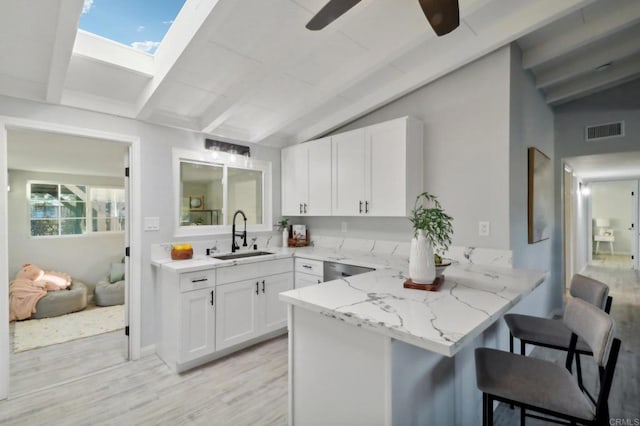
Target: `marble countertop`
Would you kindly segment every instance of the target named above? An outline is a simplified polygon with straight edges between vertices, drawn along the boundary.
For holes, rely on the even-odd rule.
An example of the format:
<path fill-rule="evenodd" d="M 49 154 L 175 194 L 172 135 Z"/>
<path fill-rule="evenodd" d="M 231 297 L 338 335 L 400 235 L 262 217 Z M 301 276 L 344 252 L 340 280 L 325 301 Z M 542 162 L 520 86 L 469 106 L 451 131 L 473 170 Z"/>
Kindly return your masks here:
<path fill-rule="evenodd" d="M 395 261 L 388 256 L 384 261 L 382 257 L 351 259 L 344 253 L 344 258 L 335 260 L 372 267 L 376 261 L 388 263 L 373 272 L 280 293 L 280 299 L 285 302 L 337 320 L 343 321 L 446 356 L 452 356 L 496 321 L 522 298 L 543 282 L 546 276 L 545 271 L 515 269 L 503 267 L 471 264 L 452 264 L 445 272 L 445 281 L 439 291 L 433 292 L 402 288 L 407 277 L 408 263 Z M 322 252 L 305 254 L 298 252 L 297 256 L 320 259 Z"/>
<path fill-rule="evenodd" d="M 188 260 L 173 260 L 169 257 L 154 259 L 151 262 L 153 266 L 169 269 L 179 273 L 258 262 L 284 258 L 299 257 L 323 261 L 332 261 L 378 269 L 394 267 L 399 269 L 408 268 L 408 261 L 407 257 L 353 250 L 342 250 L 327 248 L 306 247 L 290 248 L 279 247 L 265 250 L 274 254 L 230 260 L 221 260 L 206 256 L 196 256 Z"/>

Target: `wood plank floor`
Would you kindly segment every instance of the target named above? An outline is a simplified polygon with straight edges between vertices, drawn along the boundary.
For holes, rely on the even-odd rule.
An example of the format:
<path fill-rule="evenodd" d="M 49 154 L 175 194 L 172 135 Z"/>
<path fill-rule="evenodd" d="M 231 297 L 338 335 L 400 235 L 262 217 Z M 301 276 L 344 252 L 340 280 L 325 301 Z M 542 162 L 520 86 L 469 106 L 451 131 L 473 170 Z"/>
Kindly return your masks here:
<path fill-rule="evenodd" d="M 149 356 L 140 360 L 128 362 L 58 387 L 13 398 L 0 402 L 0 425 L 34 425 L 38 424 L 81 425 L 111 424 L 116 425 L 176 425 L 180 424 L 225 425 L 283 425 L 287 423 L 287 337 L 283 336 L 244 350 L 233 355 L 179 375 L 173 373 L 155 356 Z M 72 353 L 67 353 L 67 361 L 72 362 L 82 362 Z"/>
<path fill-rule="evenodd" d="M 154 355 L 137 361 L 127 362 L 57 387 L 0 401 L 0 424 L 15 425 L 53 424 L 60 425 L 135 425 L 139 424 L 170 425 L 184 424 L 221 425 L 282 425 L 287 423 L 287 337 L 283 336 L 266 342 L 180 375 L 174 374 Z M 612 312 L 618 323 L 618 334 L 623 340 L 623 347 L 614 381 L 610 402 L 611 415 L 617 419 L 640 419 L 640 336 L 638 332 L 640 321 L 640 276 L 634 271 L 619 271 L 606 268 L 589 267 L 587 274 L 609 283 L 614 300 Z M 518 425 L 517 411 L 501 406 L 496 411 L 495 425 Z M 564 360 L 563 353 L 536 348 L 535 356 L 560 362 Z M 594 385 L 595 367 L 589 359 L 584 363 L 585 375 L 591 375 L 590 384 Z M 67 362 L 83 363 L 74 352 L 65 352 L 61 354 Z M 528 419 L 527 425 L 544 425 L 544 422 Z"/>

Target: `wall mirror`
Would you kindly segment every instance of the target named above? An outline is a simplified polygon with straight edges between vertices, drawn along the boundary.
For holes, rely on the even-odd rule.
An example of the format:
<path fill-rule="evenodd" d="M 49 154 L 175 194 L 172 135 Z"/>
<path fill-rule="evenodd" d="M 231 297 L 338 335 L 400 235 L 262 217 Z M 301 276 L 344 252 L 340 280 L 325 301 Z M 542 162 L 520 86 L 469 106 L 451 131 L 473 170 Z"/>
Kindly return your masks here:
<path fill-rule="evenodd" d="M 238 210 L 242 210 L 247 216 L 247 231 L 271 231 L 271 163 L 237 155 L 211 151 L 198 152 L 175 149 L 173 157 L 174 163 L 176 214 L 176 236 L 188 236 L 230 233 L 233 214 Z"/>

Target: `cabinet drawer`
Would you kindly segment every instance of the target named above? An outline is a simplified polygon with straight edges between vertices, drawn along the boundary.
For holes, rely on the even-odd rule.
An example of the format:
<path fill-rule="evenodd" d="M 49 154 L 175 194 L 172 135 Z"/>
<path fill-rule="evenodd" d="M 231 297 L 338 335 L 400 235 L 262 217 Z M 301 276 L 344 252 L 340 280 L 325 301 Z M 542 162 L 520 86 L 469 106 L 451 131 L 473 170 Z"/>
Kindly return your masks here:
<path fill-rule="evenodd" d="M 323 263 L 322 261 L 300 258 L 295 258 L 295 271 L 314 275 L 321 277 L 323 276 Z"/>
<path fill-rule="evenodd" d="M 320 276 L 303 273 L 296 271 L 295 276 L 295 289 L 316 285 L 322 283 L 322 277 Z"/>
<path fill-rule="evenodd" d="M 256 262 L 236 266 L 222 267 L 217 269 L 217 282 L 221 284 L 258 278 L 281 273 L 290 272 L 293 270 L 293 258 L 284 259 Z"/>
<path fill-rule="evenodd" d="M 189 272 L 180 274 L 180 291 L 182 292 L 209 287 L 215 286 L 215 270 L 206 270 Z"/>

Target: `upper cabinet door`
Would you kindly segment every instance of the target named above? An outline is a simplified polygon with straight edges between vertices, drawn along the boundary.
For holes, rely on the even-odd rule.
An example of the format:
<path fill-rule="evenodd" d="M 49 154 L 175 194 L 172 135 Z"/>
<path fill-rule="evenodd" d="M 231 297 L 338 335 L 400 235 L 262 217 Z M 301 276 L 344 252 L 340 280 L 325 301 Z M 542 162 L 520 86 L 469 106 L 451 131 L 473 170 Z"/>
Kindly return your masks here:
<path fill-rule="evenodd" d="M 353 131 L 338 134 L 331 137 L 332 145 L 332 156 L 333 160 L 332 167 L 332 215 L 337 216 L 352 216 L 364 213 L 365 205 L 365 182 L 366 178 L 365 163 L 366 146 L 364 129 L 358 129 Z"/>
<path fill-rule="evenodd" d="M 303 204 L 307 203 L 309 187 L 308 176 L 308 150 L 304 143 L 283 149 L 281 153 L 282 199 L 282 215 L 287 216 L 294 216 L 304 214 L 304 208 Z"/>
<path fill-rule="evenodd" d="M 366 195 L 366 210 L 368 215 L 377 216 L 406 216 L 407 178 L 408 161 L 413 161 L 407 157 L 406 133 L 407 128 L 405 120 L 392 120 L 365 128 L 365 134 L 367 151 L 365 168 L 367 180 Z"/>
<path fill-rule="evenodd" d="M 331 171 L 331 157 L 332 151 L 331 138 L 328 137 L 307 143 L 308 155 L 308 197 L 306 203 L 307 205 L 302 207 L 305 214 L 316 216 L 328 216 L 332 214 L 331 185 L 332 174 Z"/>

